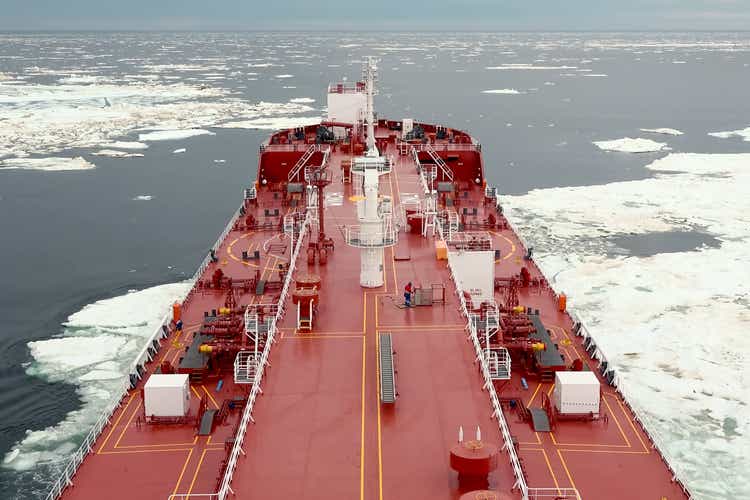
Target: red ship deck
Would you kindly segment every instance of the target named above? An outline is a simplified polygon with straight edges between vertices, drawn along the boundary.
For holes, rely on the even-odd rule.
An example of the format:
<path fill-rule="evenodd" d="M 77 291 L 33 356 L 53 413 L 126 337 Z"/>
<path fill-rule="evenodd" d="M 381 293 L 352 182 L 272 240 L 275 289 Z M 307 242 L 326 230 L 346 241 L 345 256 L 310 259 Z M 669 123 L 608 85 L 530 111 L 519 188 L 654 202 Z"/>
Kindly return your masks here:
<path fill-rule="evenodd" d="M 322 276 L 318 313 L 312 333 L 298 333 L 292 303 L 280 326 L 280 339 L 272 346 L 270 361 L 245 439 L 231 486 L 238 499 L 456 499 L 466 492 L 449 466 L 449 452 L 457 440 L 459 425 L 471 436 L 479 425 L 483 440 L 502 447 L 503 441 L 465 325 L 446 260 L 436 260 L 434 238 L 401 232 L 398 247 L 385 249 L 385 285 L 370 290 L 359 286 L 360 250 L 346 245 L 341 226 L 358 222 L 350 184 L 342 183 L 341 161 L 352 157 L 335 148 L 328 163 L 334 180 L 325 193 L 342 193 L 341 201 L 325 208 L 327 233 L 336 245 L 326 265 L 307 265 L 304 256 L 298 258 L 296 273 L 310 271 Z M 63 495 L 65 499 L 204 498 L 217 491 L 227 457 L 241 410 L 234 411 L 210 436 L 198 436 L 193 425 L 154 425 L 142 423 L 141 382 L 123 401 Z M 686 498 L 622 398 L 602 380 L 605 419 L 597 422 L 559 422 L 552 432 L 536 432 L 507 407 L 505 413 L 529 487 L 550 489 L 546 498 L 553 498 L 564 488 L 576 488 L 583 499 Z M 218 260 L 202 273 L 207 280 L 218 267 L 234 279 L 251 278 L 259 268 L 263 278 L 273 278 L 279 265 L 289 261 L 290 247 L 263 251 L 263 245 L 277 232 L 232 230 L 217 251 Z M 557 311 L 557 298 L 548 288 L 520 289 L 519 303 L 541 311 L 541 319 L 569 365 L 578 357 L 595 372 L 598 366 L 585 351 L 580 338 L 573 335 L 571 317 Z M 184 333 L 172 332 L 147 372 L 152 373 L 163 359 L 176 363 L 207 312 L 223 305 L 224 293 L 196 290 L 183 305 Z M 405 194 L 421 192 L 421 184 L 411 155 L 400 155 L 391 139 L 382 154 L 396 159 L 392 173 L 381 177 L 380 193 L 391 194 L 396 208 Z M 392 333 L 398 398 L 393 406 L 379 403 L 378 333 Z M 500 257 L 496 262 L 496 276 L 517 274 L 523 264 L 524 246 L 510 229 L 498 229 L 491 233 Z M 226 374 L 220 391 L 215 380 L 192 384 L 194 410 L 205 394 L 211 407 L 219 407 L 223 400 L 247 396 L 248 386 L 235 385 L 231 374 Z M 521 374 L 515 372 L 507 386 L 496 385 L 500 398 L 517 398 L 531 408 L 552 391 L 552 383 L 528 378 L 528 389 L 522 387 Z M 403 309 L 403 286 L 408 282 L 427 287 L 437 283 L 445 287 L 445 304 Z M 520 499 L 506 452 L 500 451 L 498 470 L 489 476 L 489 488 Z M 279 208 L 282 214 L 292 211 L 267 188 L 258 189 L 257 219 L 265 208 Z M 473 184 L 460 206 L 478 208 L 477 220 L 485 218 L 484 190 Z M 272 302 L 275 295 L 238 294 L 237 303 Z M 261 249 L 261 261 L 242 261 L 241 251 Z M 377 138 L 387 140 L 389 131 L 378 128 Z M 532 277 L 541 275 L 531 264 Z"/>

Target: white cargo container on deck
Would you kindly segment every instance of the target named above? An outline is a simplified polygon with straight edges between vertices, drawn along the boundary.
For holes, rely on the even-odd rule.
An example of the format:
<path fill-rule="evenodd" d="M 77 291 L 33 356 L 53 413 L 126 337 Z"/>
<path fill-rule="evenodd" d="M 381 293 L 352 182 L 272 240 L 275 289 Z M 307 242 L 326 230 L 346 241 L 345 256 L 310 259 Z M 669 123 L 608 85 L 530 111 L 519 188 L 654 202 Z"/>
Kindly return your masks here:
<path fill-rule="evenodd" d="M 562 414 L 586 414 L 591 412 L 595 413 L 599 413 L 600 397 L 600 385 L 595 373 L 588 371 L 573 371 L 561 372 L 556 372 L 555 384 L 553 392 L 553 402 L 558 411 Z"/>
<path fill-rule="evenodd" d="M 188 414 L 190 403 L 190 398 L 189 375 L 185 374 L 152 374 L 144 386 L 144 399 L 145 415 L 148 417 L 183 417 Z"/>

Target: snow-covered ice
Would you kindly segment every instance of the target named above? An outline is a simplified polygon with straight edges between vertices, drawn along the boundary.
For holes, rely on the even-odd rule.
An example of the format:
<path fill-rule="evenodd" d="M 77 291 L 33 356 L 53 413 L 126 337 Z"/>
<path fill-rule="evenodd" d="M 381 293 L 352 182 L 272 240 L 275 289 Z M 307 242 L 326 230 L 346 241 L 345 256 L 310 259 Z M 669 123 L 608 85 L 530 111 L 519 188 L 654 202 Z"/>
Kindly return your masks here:
<path fill-rule="evenodd" d="M 712 132 L 707 135 L 711 136 L 725 139 L 729 138 L 736 137 L 742 138 L 744 141 L 750 142 L 750 127 L 738 130 L 719 132 Z"/>
<path fill-rule="evenodd" d="M 750 444 L 750 414 L 745 410 L 750 403 L 748 362 L 750 318 L 747 301 L 750 294 L 750 196 L 750 154 L 699 154 L 673 153 L 646 166 L 656 176 L 644 180 L 612 183 L 605 185 L 534 190 L 525 195 L 502 197 L 508 216 L 517 223 L 549 276 L 554 276 L 553 287 L 567 293 L 571 307 L 582 314 L 603 351 L 618 372 L 639 408 L 654 422 L 652 430 L 666 437 L 667 450 L 681 465 L 692 487 L 707 498 L 741 498 L 750 488 L 747 475 Z M 661 253 L 647 257 L 611 256 L 611 237 L 693 230 L 708 232 L 720 240 L 720 247 L 675 253 Z M 712 466 L 706 467 L 706 457 L 711 456 Z"/>
<path fill-rule="evenodd" d="M 27 432 L 25 437 L 12 448 L 3 461 L 4 466 L 19 470 L 31 469 L 40 462 L 67 458 L 74 449 L 82 434 L 86 433 L 96 420 L 125 375 L 128 366 L 149 335 L 156 329 L 172 301 L 183 298 L 190 287 L 186 282 L 158 286 L 99 301 L 88 305 L 68 318 L 61 336 L 28 343 L 32 358 L 26 373 L 54 382 L 63 382 L 75 384 L 83 405 L 80 409 L 70 412 L 62 422 L 44 429 Z"/>
<path fill-rule="evenodd" d="M 103 156 L 115 158 L 127 158 L 142 157 L 145 155 L 141 153 L 135 153 L 117 150 L 107 149 L 102 149 L 91 154 L 98 156 Z"/>
<path fill-rule="evenodd" d="M 632 153 L 643 153 L 663 151 L 669 149 L 666 143 L 657 142 L 649 139 L 637 138 L 632 138 L 626 137 L 626 138 L 611 140 L 593 142 L 597 147 L 605 151 L 623 152 Z"/>
<path fill-rule="evenodd" d="M 510 88 L 506 88 L 504 89 L 498 89 L 486 90 L 482 91 L 482 93 L 489 94 L 494 94 L 513 95 L 519 94 L 523 93 L 519 91 L 518 90 Z"/>
<path fill-rule="evenodd" d="M 139 141 L 156 141 L 179 140 L 187 139 L 187 138 L 204 135 L 215 135 L 215 133 L 204 129 L 179 129 L 177 130 L 162 130 L 140 134 L 139 135 Z"/>
<path fill-rule="evenodd" d="M 314 99 L 307 97 L 301 97 L 299 98 L 294 98 L 290 99 L 291 104 L 292 103 L 298 103 L 307 104 L 315 102 L 315 99 Z"/>
<path fill-rule="evenodd" d="M 139 195 L 132 198 L 133 201 L 149 201 L 153 199 L 153 196 L 151 195 Z"/>
<path fill-rule="evenodd" d="M 681 131 L 676 129 L 670 128 L 641 128 L 640 131 L 651 133 L 667 135 L 678 136 L 685 134 Z"/>
<path fill-rule="evenodd" d="M 0 170 L 5 169 L 39 170 L 42 171 L 68 171 L 89 170 L 95 168 L 95 165 L 81 157 L 49 157 L 45 158 L 11 158 L 0 161 Z"/>
<path fill-rule="evenodd" d="M 321 122 L 321 117 L 270 117 L 266 118 L 259 118 L 251 120 L 233 121 L 217 125 L 216 128 L 230 128 L 251 129 L 274 130 L 317 124 Z"/>
<path fill-rule="evenodd" d="M 149 148 L 148 144 L 143 143 L 134 141 L 116 141 L 114 142 L 106 143 L 102 144 L 102 147 L 107 148 L 119 149 L 134 150 L 141 150 Z"/>
<path fill-rule="evenodd" d="M 185 148 L 179 148 L 174 150 L 173 149 L 173 154 L 179 154 L 184 153 L 188 150 Z"/>

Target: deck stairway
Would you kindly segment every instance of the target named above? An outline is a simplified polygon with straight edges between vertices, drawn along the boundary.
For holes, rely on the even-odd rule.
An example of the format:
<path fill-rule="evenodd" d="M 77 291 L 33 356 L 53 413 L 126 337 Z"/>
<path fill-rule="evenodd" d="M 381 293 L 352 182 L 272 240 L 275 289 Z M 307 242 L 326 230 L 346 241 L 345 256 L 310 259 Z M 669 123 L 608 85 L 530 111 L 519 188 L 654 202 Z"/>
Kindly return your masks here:
<path fill-rule="evenodd" d="M 379 333 L 379 339 L 380 383 L 380 397 L 382 403 L 394 403 L 396 398 L 395 380 L 393 362 L 392 337 L 390 333 Z"/>

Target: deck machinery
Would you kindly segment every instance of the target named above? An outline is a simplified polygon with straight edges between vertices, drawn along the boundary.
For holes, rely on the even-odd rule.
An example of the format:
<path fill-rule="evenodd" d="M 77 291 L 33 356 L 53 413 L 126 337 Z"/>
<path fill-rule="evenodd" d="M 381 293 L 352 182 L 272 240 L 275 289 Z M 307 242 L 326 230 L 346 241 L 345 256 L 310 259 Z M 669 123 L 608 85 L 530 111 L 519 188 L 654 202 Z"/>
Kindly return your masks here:
<path fill-rule="evenodd" d="M 566 297 L 552 288 L 497 200 L 497 189 L 487 183 L 480 144 L 465 132 L 408 118 L 382 119 L 374 113 L 378 64 L 370 57 L 364 62 L 361 82 L 330 85 L 326 118 L 319 124 L 276 131 L 260 148 L 256 179 L 243 189 L 241 204 L 201 266 L 192 289 L 143 348 L 120 392 L 53 484 L 48 498 L 129 500 L 134 497 L 167 500 L 205 499 L 456 499 L 461 498 L 574 499 L 689 498 L 675 464 L 666 460 L 643 416 L 636 414 L 586 328 L 568 313 Z"/>

